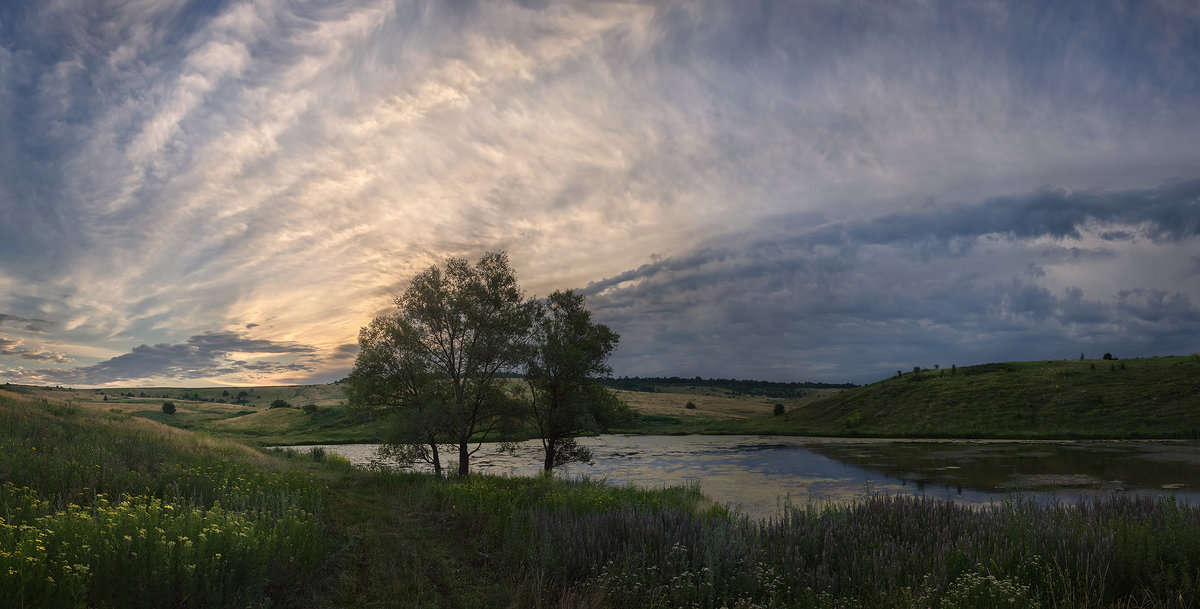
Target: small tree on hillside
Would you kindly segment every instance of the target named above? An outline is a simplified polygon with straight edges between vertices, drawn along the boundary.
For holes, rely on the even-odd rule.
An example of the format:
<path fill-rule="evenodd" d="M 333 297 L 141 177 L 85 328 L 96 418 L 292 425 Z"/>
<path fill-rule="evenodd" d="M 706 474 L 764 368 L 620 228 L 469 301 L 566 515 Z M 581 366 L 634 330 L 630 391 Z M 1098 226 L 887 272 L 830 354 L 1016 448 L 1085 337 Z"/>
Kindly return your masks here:
<path fill-rule="evenodd" d="M 169 401 L 165 401 L 162 406 L 162 412 L 169 415 L 172 415 L 176 413 L 176 407 L 174 403 Z"/>
<path fill-rule="evenodd" d="M 586 309 L 583 296 L 569 290 L 553 292 L 540 306 L 533 324 L 532 347 L 527 365 L 525 378 L 529 387 L 530 411 L 543 447 L 545 471 L 573 462 L 591 462 L 591 451 L 577 443 L 577 437 L 597 434 L 622 418 L 628 418 L 628 409 L 609 391 L 595 383 L 593 379 L 611 373 L 606 361 L 618 344 L 620 336 L 605 325 L 591 322 L 591 312 Z"/>

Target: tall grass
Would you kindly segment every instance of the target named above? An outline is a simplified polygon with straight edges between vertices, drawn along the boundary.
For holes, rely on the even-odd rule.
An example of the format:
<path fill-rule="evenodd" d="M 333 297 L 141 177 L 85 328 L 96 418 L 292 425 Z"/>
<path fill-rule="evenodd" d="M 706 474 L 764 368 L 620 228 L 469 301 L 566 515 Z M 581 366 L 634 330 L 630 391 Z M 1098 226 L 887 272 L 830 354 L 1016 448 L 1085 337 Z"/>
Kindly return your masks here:
<path fill-rule="evenodd" d="M 479 476 L 441 480 L 415 473 L 390 478 L 415 501 L 465 520 L 473 534 L 491 540 L 486 552 L 502 570 L 519 575 L 526 588 L 519 596 L 525 605 L 589 604 L 600 607 L 905 607 L 1196 607 L 1200 603 L 1200 509 L 1168 501 L 1118 495 L 1071 505 L 1040 505 L 1016 500 L 984 508 L 925 498 L 877 496 L 852 504 L 787 506 L 771 521 L 755 520 L 717 508 L 699 509 L 703 501 L 696 488 L 655 491 L 611 488 L 597 483 Z"/>
<path fill-rule="evenodd" d="M 869 497 L 853 505 L 789 505 L 765 523 L 707 504 L 696 486 L 658 491 L 609 487 L 599 482 L 486 476 L 440 479 L 426 474 L 346 471 L 342 461 L 317 453 L 270 456 L 148 422 L 67 404 L 25 402 L 0 396 L 0 607 L 217 607 L 335 605 L 771 608 L 844 607 L 1200 607 L 1200 507 L 1124 495 L 1069 505 L 1038 505 L 1015 500 L 985 509 L 913 497 Z M 327 523 L 349 542 L 331 546 L 326 540 L 325 500 L 333 502 Z M 331 494 L 310 471 L 319 466 L 339 491 Z M 313 589 L 318 580 L 328 582 L 328 590 Z"/>
<path fill-rule="evenodd" d="M 628 607 L 987 607 L 1198 606 L 1200 597 L 1200 509 L 1141 498 L 1113 497 L 1072 505 L 1041 506 L 1019 502 L 983 509 L 938 500 L 898 496 L 871 498 L 855 505 L 790 507 L 777 519 L 765 523 L 742 517 L 710 517 L 672 508 L 634 507 L 584 514 L 538 509 L 527 538 L 507 545 L 544 581 L 577 582 L 601 590 L 606 605 Z"/>
<path fill-rule="evenodd" d="M 324 543 L 321 515 L 323 485 L 301 473 L 264 471 L 256 456 L 235 445 L 213 442 L 151 424 L 50 403 L 0 397 L 0 516 L 0 604 L 9 607 L 241 607 L 286 604 L 302 591 L 321 563 Z"/>

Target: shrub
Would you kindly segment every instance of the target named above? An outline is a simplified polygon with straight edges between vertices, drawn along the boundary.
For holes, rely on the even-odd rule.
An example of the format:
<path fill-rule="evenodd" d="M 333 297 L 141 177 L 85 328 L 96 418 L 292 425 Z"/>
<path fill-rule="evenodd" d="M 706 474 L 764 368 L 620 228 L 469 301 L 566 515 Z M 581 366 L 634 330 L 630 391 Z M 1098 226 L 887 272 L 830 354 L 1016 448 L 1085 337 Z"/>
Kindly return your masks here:
<path fill-rule="evenodd" d="M 306 404 L 302 406 L 303 413 L 311 415 L 314 414 L 318 411 L 318 406 L 315 404 Z"/>
<path fill-rule="evenodd" d="M 776 403 L 774 406 L 774 410 L 773 412 L 774 416 L 782 416 L 785 412 L 785 406 L 781 403 Z"/>
<path fill-rule="evenodd" d="M 162 412 L 170 415 L 176 413 L 176 407 L 173 402 L 169 401 L 165 401 L 162 406 Z"/>
<path fill-rule="evenodd" d="M 853 429 L 861 425 L 863 421 L 863 417 L 861 413 L 856 411 L 850 415 L 845 418 L 845 424 L 848 429 Z"/>
<path fill-rule="evenodd" d="M 278 408 L 290 408 L 291 404 L 286 401 L 282 399 L 276 399 L 270 404 L 269 408 L 273 409 Z"/>
<path fill-rule="evenodd" d="M 693 401 L 688 401 L 685 406 L 685 408 L 690 409 L 696 409 L 696 405 Z"/>

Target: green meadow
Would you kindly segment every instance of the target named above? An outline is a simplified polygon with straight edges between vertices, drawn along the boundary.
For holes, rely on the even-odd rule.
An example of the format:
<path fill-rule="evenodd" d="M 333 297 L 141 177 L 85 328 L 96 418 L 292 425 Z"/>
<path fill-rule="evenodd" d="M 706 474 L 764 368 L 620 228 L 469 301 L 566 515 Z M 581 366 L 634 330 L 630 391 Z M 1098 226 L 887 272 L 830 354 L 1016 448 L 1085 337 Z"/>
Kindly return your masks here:
<path fill-rule="evenodd" d="M 600 482 L 490 476 L 449 477 L 356 468 L 319 450 L 261 449 L 203 431 L 183 429 L 100 405 L 0 389 L 0 605 L 7 607 L 501 607 L 665 608 L 1004 607 L 1194 607 L 1200 604 L 1200 509 L 1172 501 L 1113 496 L 1076 505 L 1035 505 L 1015 499 L 983 509 L 929 499 L 864 495 L 854 503 L 786 505 L 769 521 L 752 520 L 706 500 L 698 487 L 647 490 L 609 487 Z"/>
<path fill-rule="evenodd" d="M 805 389 L 783 397 L 746 391 L 746 387 L 672 385 L 614 392 L 640 415 L 633 425 L 615 432 L 662 435 L 701 434 L 738 434 L 878 437 L 1063 439 L 1200 438 L 1200 355 L 1124 360 L 1065 360 L 1001 363 L 915 371 L 910 370 L 862 387 Z M 181 389 L 177 388 L 128 388 L 95 390 L 11 386 L 7 389 L 47 399 L 62 400 L 262 446 L 378 442 L 381 438 L 371 422 L 347 409 L 340 384 L 297 386 Z M 172 401 L 177 411 L 169 415 L 162 412 L 163 401 Z M 288 408 L 271 408 L 276 399 L 288 402 Z"/>
<path fill-rule="evenodd" d="M 947 369 L 912 371 L 820 400 L 773 419 L 748 421 L 744 429 L 747 433 L 779 433 L 797 435 L 951 438 L 1028 438 L 1053 439 L 1200 438 L 1200 355 L 1123 360 L 1067 360 L 1002 363 Z"/>

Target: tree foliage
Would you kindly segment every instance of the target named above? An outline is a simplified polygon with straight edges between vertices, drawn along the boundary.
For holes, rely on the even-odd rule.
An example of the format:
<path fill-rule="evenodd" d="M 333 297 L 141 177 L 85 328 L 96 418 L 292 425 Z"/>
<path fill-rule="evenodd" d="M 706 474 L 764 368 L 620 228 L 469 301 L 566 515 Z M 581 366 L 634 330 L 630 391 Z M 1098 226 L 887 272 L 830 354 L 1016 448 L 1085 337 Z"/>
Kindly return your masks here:
<path fill-rule="evenodd" d="M 345 384 L 349 404 L 358 410 L 382 419 L 384 435 L 384 454 L 405 463 L 422 462 L 430 464 L 439 476 L 443 470 L 438 444 L 448 441 L 446 415 L 449 385 L 440 381 L 437 372 L 420 356 L 413 337 L 405 334 L 406 328 L 398 314 L 379 316 L 359 332 L 360 350 L 354 367 Z"/>
<path fill-rule="evenodd" d="M 591 452 L 576 441 L 577 437 L 597 434 L 619 419 L 628 418 L 630 412 L 610 393 L 592 379 L 608 375 L 611 369 L 605 364 L 619 342 L 619 335 L 605 325 L 591 322 L 591 314 L 584 305 L 584 297 L 569 290 L 553 292 L 540 306 L 533 327 L 530 357 L 526 365 L 526 379 L 529 389 L 531 416 L 544 449 L 544 471 L 551 471 L 554 467 L 573 462 L 591 462 Z"/>
<path fill-rule="evenodd" d="M 403 295 L 395 300 L 397 312 L 376 319 L 360 333 L 360 352 L 346 384 L 350 404 L 369 409 L 381 409 L 390 415 L 391 431 L 388 443 L 393 453 L 404 458 L 430 461 L 438 472 L 442 471 L 438 444 L 457 444 L 459 475 L 469 474 L 469 459 L 479 447 L 469 448 L 473 441 L 480 442 L 514 422 L 514 401 L 504 385 L 500 374 L 517 369 L 527 358 L 529 336 L 535 305 L 526 301 L 504 252 L 491 252 L 472 265 L 466 259 L 449 258 L 442 267 L 434 266 L 415 277 Z"/>

